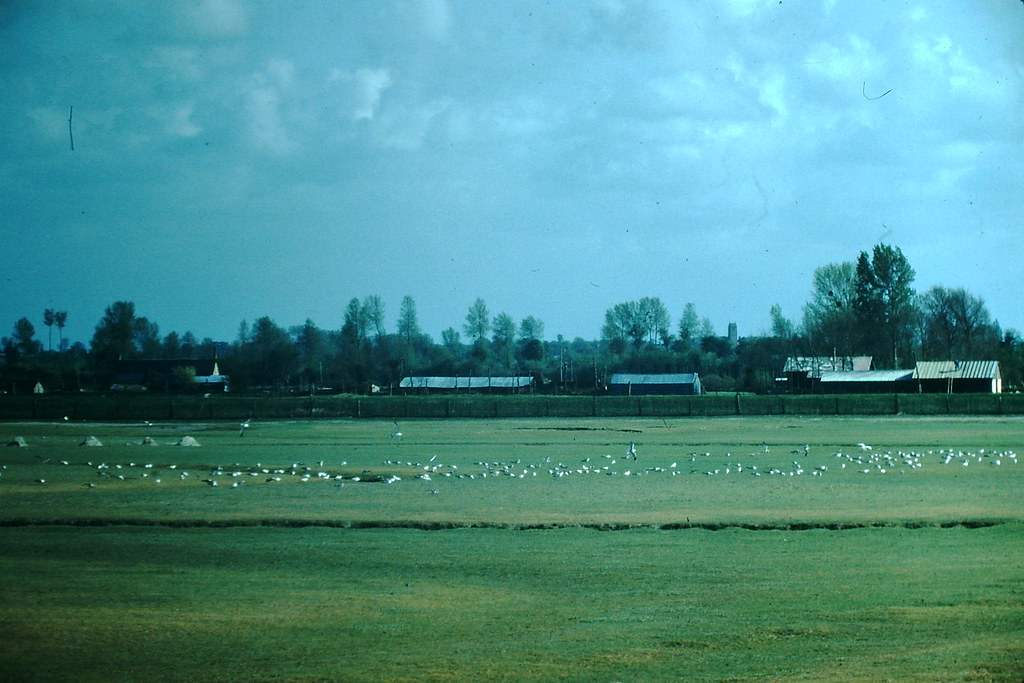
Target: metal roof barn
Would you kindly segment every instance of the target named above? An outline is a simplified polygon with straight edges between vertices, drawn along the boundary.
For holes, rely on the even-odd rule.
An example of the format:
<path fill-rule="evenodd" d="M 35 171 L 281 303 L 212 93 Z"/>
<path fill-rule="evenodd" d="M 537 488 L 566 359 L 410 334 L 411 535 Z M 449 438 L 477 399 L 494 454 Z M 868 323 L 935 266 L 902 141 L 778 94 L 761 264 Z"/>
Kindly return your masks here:
<path fill-rule="evenodd" d="M 958 361 L 922 361 L 917 363 L 914 373 L 914 380 L 918 382 L 920 392 L 925 393 L 937 392 L 952 393 L 1002 393 L 1002 382 L 999 361 L 958 360 Z"/>
<path fill-rule="evenodd" d="M 702 393 L 701 383 L 697 373 L 641 374 L 617 373 L 611 376 L 609 383 L 610 393 L 617 395 L 698 395 Z"/>
<path fill-rule="evenodd" d="M 437 391 L 480 391 L 515 392 L 533 387 L 533 376 L 501 376 L 491 377 L 469 376 L 411 376 L 402 378 L 398 387 L 404 390 Z"/>

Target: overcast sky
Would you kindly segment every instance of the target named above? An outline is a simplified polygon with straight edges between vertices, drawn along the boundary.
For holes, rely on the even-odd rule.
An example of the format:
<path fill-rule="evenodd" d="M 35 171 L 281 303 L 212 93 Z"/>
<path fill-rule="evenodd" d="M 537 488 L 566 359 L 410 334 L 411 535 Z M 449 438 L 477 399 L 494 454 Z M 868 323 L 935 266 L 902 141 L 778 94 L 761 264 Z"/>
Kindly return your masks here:
<path fill-rule="evenodd" d="M 322 328 L 339 329 L 349 298 L 380 294 L 393 331 L 403 295 L 415 298 L 422 328 L 437 340 L 448 325 L 461 330 L 470 304 L 481 296 L 492 312 L 541 318 L 547 336 L 598 338 L 606 309 L 621 301 L 660 296 L 676 322 L 688 301 L 722 333 L 735 321 L 742 336 L 768 331 L 771 305 L 799 324 L 816 266 L 855 259 L 881 241 L 900 247 L 917 273 L 915 288 L 962 287 L 983 299 L 1004 328 L 1024 329 L 1021 220 L 1024 215 L 1024 5 L 1018 0 L 887 2 L 852 1 L 534 2 L 176 0 L 172 2 L 14 2 L 0 3 L 0 201 L 2 208 L 0 334 L 10 336 L 17 318 L 29 316 L 44 344 L 43 308 L 68 310 L 67 337 L 88 343 L 106 305 L 128 299 L 161 329 L 232 341 L 241 321 L 267 316 L 286 328 L 311 319 Z"/>

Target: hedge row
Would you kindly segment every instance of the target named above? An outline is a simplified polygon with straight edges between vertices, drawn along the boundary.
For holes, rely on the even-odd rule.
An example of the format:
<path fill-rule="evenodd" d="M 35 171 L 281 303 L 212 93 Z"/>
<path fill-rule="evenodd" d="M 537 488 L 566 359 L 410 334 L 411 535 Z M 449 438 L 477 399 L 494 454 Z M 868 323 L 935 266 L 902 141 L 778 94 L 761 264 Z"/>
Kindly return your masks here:
<path fill-rule="evenodd" d="M 679 417 L 789 415 L 979 415 L 1024 414 L 1024 394 L 888 394 L 806 395 L 608 396 L 499 396 L 477 395 L 445 396 L 326 396 L 310 397 L 160 396 L 135 394 L 106 396 L 0 396 L 0 420 L 84 420 L 95 421 L 284 419 L 291 418 L 516 418 L 567 417 Z"/>

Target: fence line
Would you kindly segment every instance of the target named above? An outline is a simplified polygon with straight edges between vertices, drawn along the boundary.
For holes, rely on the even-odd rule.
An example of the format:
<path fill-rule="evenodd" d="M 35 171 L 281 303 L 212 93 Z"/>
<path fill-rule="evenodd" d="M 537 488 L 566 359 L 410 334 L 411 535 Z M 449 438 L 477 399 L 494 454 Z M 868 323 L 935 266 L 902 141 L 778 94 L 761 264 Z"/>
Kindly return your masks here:
<path fill-rule="evenodd" d="M 160 396 L 134 395 L 102 395 L 0 396 L 0 420 L 90 421 L 195 420 L 220 420 L 318 418 L 404 419 L 408 418 L 697 417 L 795 415 L 1024 415 L 1024 394 L 880 394 L 644 396 L 493 396 L 486 395 L 432 396 L 320 396 L 312 397 Z"/>

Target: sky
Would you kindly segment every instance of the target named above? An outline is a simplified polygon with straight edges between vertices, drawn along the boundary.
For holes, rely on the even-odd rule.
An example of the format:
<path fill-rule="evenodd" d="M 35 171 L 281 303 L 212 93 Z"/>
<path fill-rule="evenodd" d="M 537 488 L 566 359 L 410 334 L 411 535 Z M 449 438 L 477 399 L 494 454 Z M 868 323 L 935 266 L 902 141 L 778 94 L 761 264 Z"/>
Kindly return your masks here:
<path fill-rule="evenodd" d="M 45 345 L 44 308 L 68 311 L 66 338 L 87 344 L 107 305 L 125 299 L 161 330 L 232 342 L 242 322 L 268 316 L 284 328 L 311 320 L 324 330 L 340 329 L 348 300 L 377 294 L 385 302 L 385 327 L 394 331 L 402 297 L 413 296 L 422 329 L 437 341 L 447 326 L 461 330 L 474 299 L 483 298 L 491 312 L 543 320 L 545 337 L 599 339 L 605 312 L 619 302 L 659 296 L 676 323 L 688 302 L 722 334 L 735 321 L 741 337 L 768 332 L 772 305 L 799 324 L 816 267 L 851 260 L 881 242 L 900 248 L 916 272 L 915 290 L 958 286 L 983 299 L 1004 329 L 1024 330 L 1021 220 L 1024 210 L 1024 4 L 1018 0 L 927 1 L 695 0 L 689 2 L 381 0 L 258 2 L 227 0 L 13 2 L 0 3 L 0 238 L 0 335 L 11 336 L 16 320 L 27 315 Z"/>

